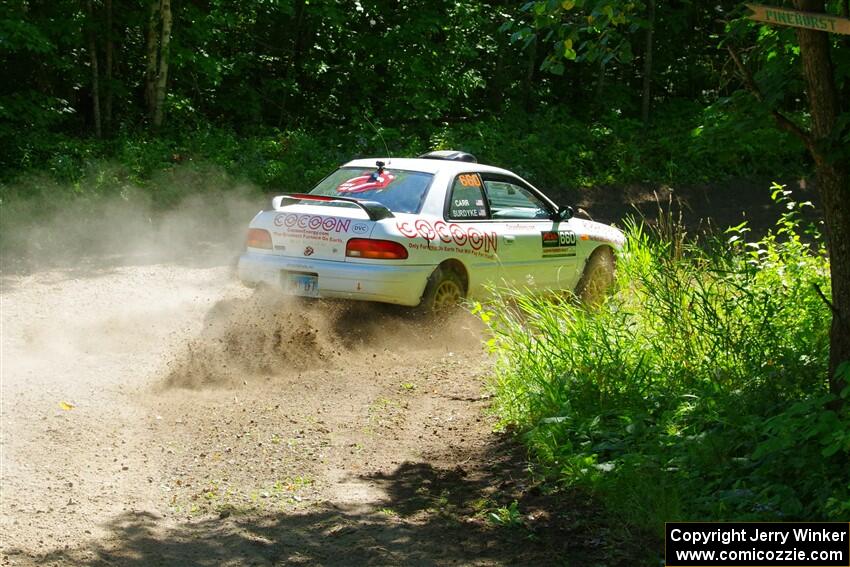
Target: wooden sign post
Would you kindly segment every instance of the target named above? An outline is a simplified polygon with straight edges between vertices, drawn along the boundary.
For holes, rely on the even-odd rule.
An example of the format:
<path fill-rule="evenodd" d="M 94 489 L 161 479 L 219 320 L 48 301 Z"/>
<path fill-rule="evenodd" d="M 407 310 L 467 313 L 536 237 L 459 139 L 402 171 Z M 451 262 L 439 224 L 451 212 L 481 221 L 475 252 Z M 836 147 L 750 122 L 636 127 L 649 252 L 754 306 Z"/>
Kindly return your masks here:
<path fill-rule="evenodd" d="M 747 15 L 750 19 L 771 24 L 782 25 L 850 35 L 850 19 L 840 18 L 821 13 L 803 12 L 775 7 L 756 4 L 746 4 L 747 8 L 754 13 Z"/>

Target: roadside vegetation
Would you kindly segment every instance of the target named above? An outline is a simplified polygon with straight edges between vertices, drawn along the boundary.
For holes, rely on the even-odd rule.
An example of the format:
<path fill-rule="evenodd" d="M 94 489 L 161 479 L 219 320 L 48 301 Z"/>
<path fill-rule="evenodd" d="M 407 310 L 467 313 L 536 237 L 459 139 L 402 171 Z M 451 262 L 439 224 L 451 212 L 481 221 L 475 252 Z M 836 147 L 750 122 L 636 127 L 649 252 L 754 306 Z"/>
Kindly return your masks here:
<path fill-rule="evenodd" d="M 343 128 L 266 129 L 249 135 L 208 123 L 196 123 L 153 134 L 143 131 L 125 131 L 108 140 L 35 132 L 15 135 L 6 152 L 0 153 L 0 179 L 4 201 L 48 196 L 53 199 L 110 196 L 132 186 L 148 195 L 159 208 L 169 208 L 193 193 L 204 192 L 205 184 L 175 183 L 167 177 L 175 170 L 185 169 L 228 176 L 232 183 L 249 183 L 256 192 L 305 192 L 341 163 L 357 157 L 389 154 L 398 157 L 412 157 L 433 149 L 459 148 L 474 153 L 480 160 L 514 170 L 548 192 L 577 195 L 580 189 L 604 185 L 720 183 L 731 179 L 802 175 L 807 166 L 803 147 L 796 139 L 773 128 L 768 115 L 760 112 L 745 98 L 737 97 L 707 107 L 681 100 L 666 104 L 655 123 L 647 129 L 638 120 L 623 116 L 616 109 L 589 118 L 563 108 L 544 108 L 530 114 L 517 108 L 502 115 L 466 122 L 421 125 L 395 128 L 369 124 L 361 119 Z"/>
<path fill-rule="evenodd" d="M 842 520 L 850 513 L 850 488 L 846 473 L 850 457 L 850 411 L 829 409 L 832 399 L 827 378 L 830 312 L 820 293 L 829 296 L 829 266 L 819 228 L 802 220 L 802 208 L 783 187 L 774 186 L 773 197 L 784 211 L 773 229 L 759 241 L 748 241 L 746 225 L 730 228 L 724 234 L 689 236 L 669 211 L 655 227 L 636 220 L 628 223 L 626 248 L 619 257 L 616 289 L 599 308 L 589 309 L 572 300 L 533 297 L 510 291 L 494 304 L 477 307 L 493 333 L 489 345 L 498 356 L 497 374 L 491 385 L 502 424 L 520 432 L 538 466 L 537 471 L 558 486 L 591 490 L 628 529 L 638 529 L 662 539 L 665 520 Z M 850 371 L 846 363 L 839 369 L 846 379 Z"/>

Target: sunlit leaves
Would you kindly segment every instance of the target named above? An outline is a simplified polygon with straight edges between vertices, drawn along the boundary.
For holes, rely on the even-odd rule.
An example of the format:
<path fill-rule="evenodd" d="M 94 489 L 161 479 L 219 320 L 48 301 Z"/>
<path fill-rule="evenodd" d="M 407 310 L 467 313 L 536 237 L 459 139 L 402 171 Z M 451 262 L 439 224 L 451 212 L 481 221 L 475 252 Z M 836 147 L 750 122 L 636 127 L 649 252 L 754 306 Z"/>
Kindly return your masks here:
<path fill-rule="evenodd" d="M 562 74 L 564 70 L 563 60 L 579 62 L 603 60 L 606 64 L 614 58 L 626 63 L 632 59 L 631 45 L 624 33 L 632 33 L 643 25 L 641 16 L 646 7 L 641 3 L 621 0 L 597 0 L 552 2 L 542 0 L 526 4 L 523 9 L 533 16 L 533 26 L 517 28 L 511 38 L 516 41 L 536 34 L 552 46 L 541 67 L 554 74 Z M 629 28 L 623 26 L 628 23 L 634 24 Z"/>

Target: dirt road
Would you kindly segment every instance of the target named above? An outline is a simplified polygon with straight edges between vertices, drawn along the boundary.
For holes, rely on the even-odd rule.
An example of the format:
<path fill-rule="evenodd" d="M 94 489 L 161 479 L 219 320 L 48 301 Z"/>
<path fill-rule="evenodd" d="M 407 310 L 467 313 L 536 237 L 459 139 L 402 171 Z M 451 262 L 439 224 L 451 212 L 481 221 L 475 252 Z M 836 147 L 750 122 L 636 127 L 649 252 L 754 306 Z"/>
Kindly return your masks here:
<path fill-rule="evenodd" d="M 366 306 L 298 302 L 251 292 L 233 281 L 229 267 L 192 267 L 173 262 L 111 268 L 40 271 L 28 276 L 4 276 L 2 299 L 2 494 L 0 522 L 3 564 L 187 565 L 354 564 L 467 564 L 564 563 L 566 545 L 574 559 L 593 557 L 604 544 L 573 520 L 586 514 L 580 502 L 557 517 L 558 533 L 545 532 L 554 519 L 528 484 L 521 453 L 494 432 L 483 382 L 492 365 L 481 344 L 481 329 L 472 317 L 460 316 L 444 325 L 428 325 L 397 311 Z M 522 528 L 503 527 L 488 520 L 488 513 L 519 498 Z"/>

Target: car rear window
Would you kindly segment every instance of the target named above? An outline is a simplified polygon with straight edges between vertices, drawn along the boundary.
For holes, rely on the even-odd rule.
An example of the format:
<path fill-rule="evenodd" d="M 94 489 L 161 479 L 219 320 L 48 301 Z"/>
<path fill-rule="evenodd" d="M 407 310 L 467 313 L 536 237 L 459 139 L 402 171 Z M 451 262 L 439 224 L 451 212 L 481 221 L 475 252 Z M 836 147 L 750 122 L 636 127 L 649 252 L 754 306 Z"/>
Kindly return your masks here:
<path fill-rule="evenodd" d="M 378 202 L 394 212 L 407 213 L 418 213 L 433 179 L 433 174 L 428 173 L 393 169 L 385 167 L 381 174 L 377 174 L 377 168 L 360 168 L 346 167 L 339 169 L 320 182 L 310 193 L 316 195 L 336 197 L 346 197 Z M 330 203 L 327 205 L 347 206 L 343 203 Z"/>

